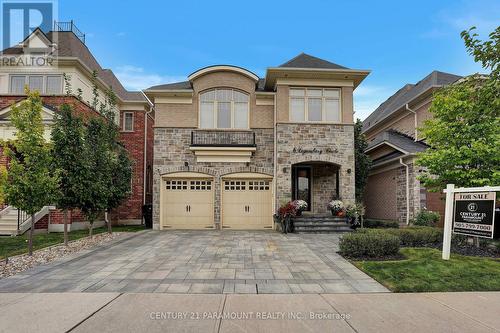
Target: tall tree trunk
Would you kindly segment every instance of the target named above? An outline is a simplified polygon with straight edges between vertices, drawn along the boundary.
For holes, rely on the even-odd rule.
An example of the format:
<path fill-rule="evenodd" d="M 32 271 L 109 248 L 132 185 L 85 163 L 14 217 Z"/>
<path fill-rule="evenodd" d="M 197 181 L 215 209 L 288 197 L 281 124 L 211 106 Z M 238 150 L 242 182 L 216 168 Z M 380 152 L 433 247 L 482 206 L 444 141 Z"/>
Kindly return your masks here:
<path fill-rule="evenodd" d="M 105 222 L 107 225 L 109 235 L 110 234 L 112 234 L 112 227 L 111 222 L 109 218 L 108 211 L 105 211 Z"/>
<path fill-rule="evenodd" d="M 31 226 L 29 234 L 28 247 L 28 255 L 31 256 L 32 256 L 33 252 L 33 238 L 35 223 L 35 214 L 32 214 L 31 217 Z"/>
<path fill-rule="evenodd" d="M 68 210 L 66 209 L 64 209 L 63 214 L 64 232 L 64 245 L 67 246 L 68 246 Z"/>
<path fill-rule="evenodd" d="M 93 221 L 91 221 L 89 226 L 89 236 L 91 240 L 93 236 Z"/>

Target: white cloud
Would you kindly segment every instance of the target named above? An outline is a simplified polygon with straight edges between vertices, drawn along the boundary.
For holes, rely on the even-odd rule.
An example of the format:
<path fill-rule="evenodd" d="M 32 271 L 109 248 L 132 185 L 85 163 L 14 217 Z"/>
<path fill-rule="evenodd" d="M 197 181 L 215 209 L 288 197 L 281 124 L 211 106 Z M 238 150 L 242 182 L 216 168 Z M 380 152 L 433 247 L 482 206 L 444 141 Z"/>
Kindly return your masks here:
<path fill-rule="evenodd" d="M 383 86 L 365 85 L 360 85 L 354 92 L 354 104 L 355 118 L 359 118 L 363 120 L 379 106 L 383 102 L 392 94 L 396 91 L 387 87 Z"/>
<path fill-rule="evenodd" d="M 186 80 L 186 77 L 176 76 L 167 76 L 154 73 L 149 73 L 145 72 L 143 68 L 130 65 L 126 65 L 116 68 L 115 74 L 126 89 L 131 90 L 138 90 L 145 89 L 151 86 L 175 82 L 182 81 Z"/>

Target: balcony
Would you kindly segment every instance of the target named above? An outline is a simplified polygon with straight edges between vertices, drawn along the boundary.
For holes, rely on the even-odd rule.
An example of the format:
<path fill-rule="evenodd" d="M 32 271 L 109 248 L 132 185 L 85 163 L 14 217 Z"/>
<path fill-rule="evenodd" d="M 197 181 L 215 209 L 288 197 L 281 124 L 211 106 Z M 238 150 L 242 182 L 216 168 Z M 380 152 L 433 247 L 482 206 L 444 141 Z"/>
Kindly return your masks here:
<path fill-rule="evenodd" d="M 197 162 L 229 162 L 248 163 L 256 149 L 255 133 L 248 131 L 230 131 L 196 130 L 191 132 L 191 143 L 190 148 L 195 154 Z"/>
<path fill-rule="evenodd" d="M 204 147 L 255 147 L 255 133 L 246 131 L 217 131 L 201 130 L 191 131 L 191 146 Z"/>

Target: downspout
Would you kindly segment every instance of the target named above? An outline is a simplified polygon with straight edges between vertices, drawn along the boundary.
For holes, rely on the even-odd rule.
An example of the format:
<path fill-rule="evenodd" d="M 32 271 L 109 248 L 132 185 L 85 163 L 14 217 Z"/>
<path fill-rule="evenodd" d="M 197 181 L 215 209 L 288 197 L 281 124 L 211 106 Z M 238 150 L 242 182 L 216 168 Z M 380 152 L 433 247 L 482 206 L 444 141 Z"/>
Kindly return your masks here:
<path fill-rule="evenodd" d="M 413 110 L 409 108 L 409 104 L 405 104 L 405 106 L 406 110 L 414 114 L 414 129 L 415 127 L 414 134 L 414 141 L 418 141 L 417 137 L 418 135 L 418 124 L 417 115 L 416 111 Z"/>
<path fill-rule="evenodd" d="M 399 160 L 400 164 L 404 166 L 406 170 L 406 224 L 409 225 L 410 218 L 409 217 L 410 209 L 409 184 L 409 165 L 404 163 L 403 160 L 402 156 Z"/>
<path fill-rule="evenodd" d="M 145 114 L 144 129 L 144 149 L 143 170 L 143 205 L 145 205 L 146 201 L 146 190 L 147 178 L 146 180 L 147 172 L 147 132 L 148 116 L 149 118 L 151 113 L 154 109 L 154 105 L 149 99 L 146 95 L 142 89 L 141 92 L 142 94 L 148 102 L 150 107 L 149 108 L 149 112 L 148 110 Z"/>
<path fill-rule="evenodd" d="M 278 169 L 277 162 L 277 105 L 276 92 L 273 97 L 274 107 L 274 166 L 273 170 L 274 186 L 274 192 L 273 209 L 273 213 L 276 213 L 277 209 L 278 209 L 277 204 L 277 167 Z M 273 218 L 273 222 L 274 224 L 274 220 Z"/>

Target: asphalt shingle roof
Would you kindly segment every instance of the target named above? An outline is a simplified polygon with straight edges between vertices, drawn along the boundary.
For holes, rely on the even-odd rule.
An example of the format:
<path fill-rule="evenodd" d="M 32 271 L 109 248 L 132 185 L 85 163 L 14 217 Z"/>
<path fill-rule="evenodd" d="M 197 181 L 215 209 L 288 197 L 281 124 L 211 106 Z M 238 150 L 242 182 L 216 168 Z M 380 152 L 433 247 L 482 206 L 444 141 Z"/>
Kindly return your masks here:
<path fill-rule="evenodd" d="M 398 148 L 408 153 L 412 154 L 426 150 L 429 146 L 422 142 L 416 141 L 409 136 L 394 130 L 388 130 L 377 135 L 374 140 L 369 143 L 367 150 L 381 143 L 385 142 L 389 143 Z"/>
<path fill-rule="evenodd" d="M 367 130 L 371 127 L 378 123 L 384 118 L 400 109 L 410 102 L 416 97 L 422 93 L 433 87 L 438 87 L 448 85 L 456 81 L 462 77 L 460 76 L 438 71 L 433 71 L 419 82 L 415 84 L 407 84 L 390 97 L 385 101 L 363 121 L 363 131 Z"/>
<path fill-rule="evenodd" d="M 57 43 L 57 57 L 72 57 L 77 58 L 83 62 L 91 71 L 96 71 L 99 78 L 101 78 L 107 85 L 111 87 L 118 97 L 125 101 L 146 101 L 144 97 L 140 91 L 129 91 L 125 89 L 113 72 L 109 69 L 103 69 L 99 64 L 89 49 L 73 32 L 65 31 L 59 31 L 57 32 L 51 31 L 46 34 L 46 37 L 52 42 Z M 19 47 L 11 47 L 2 51 L 3 54 L 10 54 L 15 55 L 23 53 L 23 49 Z"/>
<path fill-rule="evenodd" d="M 188 90 L 192 89 L 191 84 L 189 81 L 180 81 L 182 82 L 177 82 L 165 84 L 157 85 L 150 87 L 146 90 Z"/>
<path fill-rule="evenodd" d="M 316 57 L 303 53 L 300 54 L 281 65 L 278 67 L 289 68 L 304 68 L 325 69 L 348 69 L 348 68 Z"/>

